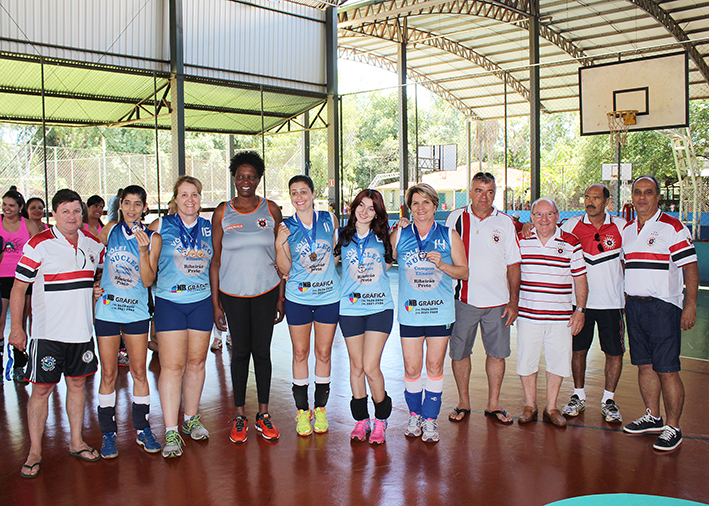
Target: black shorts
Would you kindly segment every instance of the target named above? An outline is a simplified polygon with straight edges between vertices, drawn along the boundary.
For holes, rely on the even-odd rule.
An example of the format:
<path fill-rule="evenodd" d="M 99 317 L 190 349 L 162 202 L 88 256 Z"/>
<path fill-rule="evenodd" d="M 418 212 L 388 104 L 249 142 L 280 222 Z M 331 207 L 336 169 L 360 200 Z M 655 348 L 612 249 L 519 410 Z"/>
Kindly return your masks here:
<path fill-rule="evenodd" d="M 594 328 L 597 324 L 600 345 L 603 352 L 610 356 L 621 356 L 625 353 L 624 334 L 625 327 L 623 315 L 621 309 L 612 309 L 596 310 L 586 308 L 584 328 L 573 338 L 572 348 L 574 352 L 579 351 L 584 351 L 589 349 L 593 340 Z"/>
<path fill-rule="evenodd" d="M 0 297 L 3 299 L 8 299 L 9 301 L 11 291 L 14 285 L 15 277 L 0 277 Z M 32 295 L 32 284 L 29 284 L 26 295 Z"/>
<path fill-rule="evenodd" d="M 29 349 L 29 360 L 25 376 L 31 383 L 46 384 L 55 384 L 59 382 L 62 374 L 68 377 L 77 377 L 88 376 L 95 373 L 98 367 L 98 362 L 95 352 L 93 337 L 89 342 L 75 343 L 68 343 L 39 339 L 31 339 Z"/>

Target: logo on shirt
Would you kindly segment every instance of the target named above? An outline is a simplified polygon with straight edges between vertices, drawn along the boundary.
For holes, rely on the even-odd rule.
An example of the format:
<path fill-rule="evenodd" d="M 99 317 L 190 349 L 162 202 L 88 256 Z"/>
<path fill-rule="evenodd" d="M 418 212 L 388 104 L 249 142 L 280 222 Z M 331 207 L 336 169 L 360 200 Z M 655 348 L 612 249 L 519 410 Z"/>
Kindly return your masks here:
<path fill-rule="evenodd" d="M 240 224 L 235 224 L 229 225 L 224 229 L 227 231 L 233 230 L 235 229 L 239 229 L 243 228 L 243 224 L 238 223 Z"/>
<path fill-rule="evenodd" d="M 497 244 L 498 243 L 501 241 L 501 232 L 495 229 L 492 232 L 491 238 L 493 243 Z"/>
<path fill-rule="evenodd" d="M 416 306 L 417 305 L 417 301 L 412 299 L 410 299 L 406 301 L 404 306 L 407 312 L 409 312 L 413 310 Z"/>
<path fill-rule="evenodd" d="M 41 366 L 43 370 L 48 372 L 54 370 L 56 366 L 56 360 L 54 357 L 50 356 L 46 356 L 41 359 Z"/>
<path fill-rule="evenodd" d="M 89 363 L 94 359 L 94 353 L 90 350 L 88 350 L 83 354 L 82 359 L 83 362 L 88 364 Z"/>
<path fill-rule="evenodd" d="M 305 292 L 310 288 L 311 284 L 310 282 L 302 282 L 298 284 L 298 290 L 301 292 Z"/>
<path fill-rule="evenodd" d="M 603 238 L 603 244 L 606 249 L 611 250 L 616 248 L 616 241 L 614 237 L 610 235 L 608 235 Z"/>
<path fill-rule="evenodd" d="M 354 292 L 349 295 L 349 299 L 351 303 L 356 303 L 361 296 L 360 293 L 358 293 Z"/>
<path fill-rule="evenodd" d="M 107 294 L 107 295 L 102 296 L 100 300 L 101 300 L 104 305 L 108 305 L 110 304 L 113 297 Z"/>
<path fill-rule="evenodd" d="M 564 251 L 564 248 L 560 246 L 560 247 L 557 248 L 557 252 L 559 255 L 563 255 Z"/>
<path fill-rule="evenodd" d="M 658 237 L 658 233 L 656 232 L 652 232 L 650 236 L 646 241 L 646 245 L 651 248 L 656 244 Z"/>
<path fill-rule="evenodd" d="M 267 227 L 267 223 L 266 219 L 260 218 L 262 219 L 258 219 L 257 222 L 258 227 L 262 229 Z"/>

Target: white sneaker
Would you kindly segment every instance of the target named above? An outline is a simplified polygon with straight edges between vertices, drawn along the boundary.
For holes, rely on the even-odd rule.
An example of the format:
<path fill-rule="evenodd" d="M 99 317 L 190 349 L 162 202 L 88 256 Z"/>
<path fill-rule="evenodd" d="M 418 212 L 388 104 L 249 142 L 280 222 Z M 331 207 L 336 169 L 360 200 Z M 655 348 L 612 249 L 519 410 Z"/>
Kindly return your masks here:
<path fill-rule="evenodd" d="M 421 426 L 422 424 L 422 416 L 414 413 L 410 413 L 407 426 L 405 430 L 405 436 L 410 437 L 417 437 L 421 436 L 422 432 Z"/>
<path fill-rule="evenodd" d="M 422 423 L 422 431 L 423 429 L 422 440 L 425 442 L 438 442 L 440 438 L 437 429 L 437 423 L 435 419 L 425 419 Z"/>

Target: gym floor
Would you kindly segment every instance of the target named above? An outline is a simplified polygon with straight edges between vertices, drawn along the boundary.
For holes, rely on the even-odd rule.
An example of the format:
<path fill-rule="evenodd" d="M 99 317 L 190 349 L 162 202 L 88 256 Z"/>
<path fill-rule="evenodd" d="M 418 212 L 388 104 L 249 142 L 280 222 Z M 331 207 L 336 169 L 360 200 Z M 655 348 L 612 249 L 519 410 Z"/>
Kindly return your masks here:
<path fill-rule="evenodd" d="M 21 505 L 168 504 L 173 506 L 201 504 L 296 505 L 399 505 L 472 504 L 537 506 L 567 498 L 593 494 L 648 494 L 709 503 L 709 425 L 706 421 L 709 393 L 709 288 L 700 290 L 698 325 L 683 337 L 682 377 L 687 392 L 682 424 L 684 442 L 676 451 L 664 454 L 652 449 L 655 436 L 632 436 L 622 433 L 620 424 L 607 424 L 600 415 L 604 361 L 596 340 L 589 354 L 586 385 L 587 409 L 563 430 L 545 422 L 503 426 L 483 416 L 487 392 L 482 344 L 477 341 L 473 353 L 472 414 L 460 423 L 448 422 L 447 415 L 458 400 L 451 371 L 447 364 L 442 413 L 439 419 L 440 443 L 429 444 L 403 437 L 408 412 L 403 397 L 403 367 L 397 325 L 384 350 L 382 368 L 394 406 L 385 444 L 378 447 L 348 439 L 353 425 L 349 408 L 350 394 L 347 351 L 339 331 L 333 348 L 331 393 L 328 408 L 330 432 L 302 438 L 295 433 L 295 411 L 291 391 L 291 346 L 285 322 L 276 327 L 272 348 L 273 372 L 270 412 L 282 435 L 277 442 L 266 442 L 250 425 L 248 442 L 237 446 L 228 441 L 233 413 L 228 349 L 207 356 L 207 378 L 201 404 L 202 421 L 211 432 L 208 442 L 186 441 L 182 458 L 166 460 L 158 454 L 147 454 L 136 445 L 130 417 L 130 383 L 127 367 L 121 368 L 118 381 L 119 458 L 90 463 L 68 456 L 69 427 L 64 409 L 66 389 L 62 383 L 50 400 L 41 471 L 35 480 L 20 479 L 19 472 L 29 450 L 26 409 L 31 387 L 4 382 L 0 408 L 0 435 L 4 445 L 0 468 L 0 503 Z M 626 424 L 645 413 L 637 385 L 637 373 L 627 354 L 616 398 Z M 516 330 L 512 332 L 513 347 L 500 399 L 504 408 L 516 417 L 523 405 L 521 385 L 515 371 Z M 84 439 L 97 449 L 102 441 L 96 417 L 98 377 L 89 380 Z M 154 431 L 162 441 L 164 428 L 156 385 L 159 369 L 157 356 L 149 352 L 149 379 L 152 393 L 151 418 Z M 247 413 L 252 425 L 256 413 L 255 384 L 251 376 L 247 396 Z M 563 381 L 559 404 L 567 401 L 573 387 L 571 379 Z M 539 398 L 543 400 L 545 381 L 540 373 Z"/>

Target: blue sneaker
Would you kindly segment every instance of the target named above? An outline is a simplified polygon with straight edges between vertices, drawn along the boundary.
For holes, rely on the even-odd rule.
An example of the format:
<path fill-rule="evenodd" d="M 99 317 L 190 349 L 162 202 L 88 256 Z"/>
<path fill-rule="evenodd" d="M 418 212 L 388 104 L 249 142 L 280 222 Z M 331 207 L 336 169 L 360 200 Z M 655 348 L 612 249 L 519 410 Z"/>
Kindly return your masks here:
<path fill-rule="evenodd" d="M 138 445 L 142 446 L 145 451 L 149 453 L 155 453 L 159 452 L 163 448 L 159 442 L 153 434 L 150 427 L 148 427 L 141 431 L 138 431 L 136 441 Z"/>
<path fill-rule="evenodd" d="M 116 458 L 118 455 L 116 440 L 117 435 L 116 432 L 110 432 L 106 433 L 103 433 L 103 437 L 102 442 L 100 453 L 102 458 L 109 459 Z"/>

